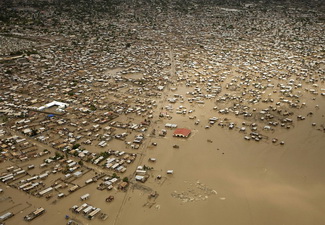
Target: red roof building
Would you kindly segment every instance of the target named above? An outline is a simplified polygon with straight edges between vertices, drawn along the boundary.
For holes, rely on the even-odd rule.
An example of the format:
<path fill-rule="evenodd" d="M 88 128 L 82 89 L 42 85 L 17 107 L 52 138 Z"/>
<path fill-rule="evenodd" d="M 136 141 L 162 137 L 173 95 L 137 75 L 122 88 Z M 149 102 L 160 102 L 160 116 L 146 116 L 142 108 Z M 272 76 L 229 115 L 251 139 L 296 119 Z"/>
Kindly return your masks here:
<path fill-rule="evenodd" d="M 178 128 L 174 131 L 173 136 L 176 137 L 181 137 L 186 138 L 191 134 L 191 130 L 190 129 L 182 128 Z"/>

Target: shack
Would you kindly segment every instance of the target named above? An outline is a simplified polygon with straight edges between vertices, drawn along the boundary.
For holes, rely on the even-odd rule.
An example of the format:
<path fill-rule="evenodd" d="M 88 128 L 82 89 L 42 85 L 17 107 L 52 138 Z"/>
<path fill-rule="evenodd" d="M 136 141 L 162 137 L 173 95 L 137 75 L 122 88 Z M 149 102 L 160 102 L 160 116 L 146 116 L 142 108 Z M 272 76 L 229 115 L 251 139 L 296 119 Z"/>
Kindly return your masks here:
<path fill-rule="evenodd" d="M 80 197 L 81 201 L 87 200 L 90 196 L 90 194 L 88 193 Z"/>
<path fill-rule="evenodd" d="M 42 196 L 52 191 L 53 189 L 53 187 L 50 187 L 44 190 L 39 192 L 39 195 Z"/>
<path fill-rule="evenodd" d="M 186 128 L 178 128 L 174 131 L 173 136 L 176 137 L 180 137 L 185 138 L 189 137 L 190 133 L 191 135 L 191 130 Z"/>
<path fill-rule="evenodd" d="M 14 214 L 10 212 L 8 212 L 0 216 L 0 222 L 2 222 L 8 219 L 13 216 L 14 216 Z"/>
<path fill-rule="evenodd" d="M 90 213 L 89 212 L 88 219 L 92 220 L 90 219 L 93 219 L 101 210 L 102 209 L 98 208 L 96 209 Z"/>
<path fill-rule="evenodd" d="M 43 208 L 39 208 L 37 209 L 31 213 L 24 217 L 24 218 L 26 221 L 30 221 L 41 215 L 45 212 L 45 209 Z"/>

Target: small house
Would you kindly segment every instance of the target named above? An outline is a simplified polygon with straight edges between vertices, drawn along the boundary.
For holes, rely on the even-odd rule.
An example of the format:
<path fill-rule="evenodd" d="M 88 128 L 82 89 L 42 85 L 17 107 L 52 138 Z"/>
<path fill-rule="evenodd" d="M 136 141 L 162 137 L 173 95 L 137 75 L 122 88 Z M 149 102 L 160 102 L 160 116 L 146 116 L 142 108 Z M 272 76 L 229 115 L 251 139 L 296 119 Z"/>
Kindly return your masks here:
<path fill-rule="evenodd" d="M 174 131 L 173 136 L 175 137 L 179 137 L 186 138 L 191 134 L 191 130 L 186 128 L 178 128 Z"/>

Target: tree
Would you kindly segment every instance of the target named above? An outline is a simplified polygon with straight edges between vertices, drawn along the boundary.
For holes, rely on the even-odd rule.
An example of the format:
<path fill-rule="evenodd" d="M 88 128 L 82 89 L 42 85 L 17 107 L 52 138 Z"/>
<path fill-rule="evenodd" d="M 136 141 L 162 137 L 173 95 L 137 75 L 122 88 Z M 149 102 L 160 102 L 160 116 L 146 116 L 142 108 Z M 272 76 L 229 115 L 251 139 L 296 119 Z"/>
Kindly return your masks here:
<path fill-rule="evenodd" d="M 73 145 L 72 149 L 76 149 L 80 147 L 80 144 L 77 143 Z"/>
<path fill-rule="evenodd" d="M 123 182 L 129 183 L 129 181 L 128 177 L 124 177 L 123 180 Z"/>
<path fill-rule="evenodd" d="M 92 103 L 89 107 L 91 111 L 95 111 L 97 109 Z"/>
<path fill-rule="evenodd" d="M 3 116 L 2 118 L 2 122 L 6 123 L 8 120 L 8 116 Z M 0 100 L 1 102 L 1 98 Z"/>
<path fill-rule="evenodd" d="M 37 129 L 33 128 L 31 130 L 31 135 L 29 136 L 36 136 L 38 132 L 37 133 Z"/>
<path fill-rule="evenodd" d="M 60 159 L 64 158 L 64 155 L 58 152 L 55 152 L 55 159 Z"/>
<path fill-rule="evenodd" d="M 106 151 L 103 152 L 102 153 L 101 151 L 100 156 L 103 156 L 105 158 L 109 157 L 109 153 Z"/>
<path fill-rule="evenodd" d="M 230 25 L 226 28 L 229 29 L 234 29 L 234 26 L 232 25 Z"/>

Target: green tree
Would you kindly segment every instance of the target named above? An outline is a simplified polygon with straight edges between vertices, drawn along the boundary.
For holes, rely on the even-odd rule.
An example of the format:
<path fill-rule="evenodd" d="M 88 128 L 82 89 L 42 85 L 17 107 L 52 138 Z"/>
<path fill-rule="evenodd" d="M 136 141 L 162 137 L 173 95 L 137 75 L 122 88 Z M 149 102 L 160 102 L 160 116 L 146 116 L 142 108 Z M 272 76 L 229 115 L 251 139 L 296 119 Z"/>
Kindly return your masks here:
<path fill-rule="evenodd" d="M 33 128 L 31 130 L 31 135 L 29 136 L 36 136 L 38 132 L 37 133 L 37 129 Z"/>
<path fill-rule="evenodd" d="M 60 159 L 64 158 L 64 155 L 58 152 L 55 152 L 55 157 L 56 159 Z"/>
<path fill-rule="evenodd" d="M 89 107 L 91 111 L 95 111 L 97 109 L 93 104 L 89 106 Z"/>
<path fill-rule="evenodd" d="M 80 147 L 80 144 L 77 143 L 73 145 L 72 149 L 76 149 Z"/>

